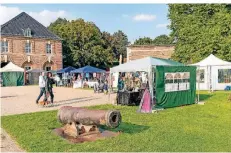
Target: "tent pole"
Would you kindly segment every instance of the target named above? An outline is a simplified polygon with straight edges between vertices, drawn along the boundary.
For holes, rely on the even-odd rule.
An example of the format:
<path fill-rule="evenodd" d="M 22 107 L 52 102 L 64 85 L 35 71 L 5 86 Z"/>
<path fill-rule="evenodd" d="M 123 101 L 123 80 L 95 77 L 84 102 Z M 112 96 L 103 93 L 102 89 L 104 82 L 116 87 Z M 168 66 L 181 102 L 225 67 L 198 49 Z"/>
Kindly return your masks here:
<path fill-rule="evenodd" d="M 110 98 L 111 90 L 111 71 L 109 71 L 109 83 L 108 81 L 109 88 L 108 86 L 109 91 L 108 100 L 110 104 L 111 102 L 111 96 Z"/>
<path fill-rule="evenodd" d="M 148 80 L 149 84 L 149 88 L 151 89 L 149 89 L 151 96 L 151 104 L 153 104 L 153 78 L 152 66 L 150 66 L 148 76 L 149 74 L 148 78 L 150 78 Z M 151 107 L 151 112 L 152 110 L 153 105 Z"/>

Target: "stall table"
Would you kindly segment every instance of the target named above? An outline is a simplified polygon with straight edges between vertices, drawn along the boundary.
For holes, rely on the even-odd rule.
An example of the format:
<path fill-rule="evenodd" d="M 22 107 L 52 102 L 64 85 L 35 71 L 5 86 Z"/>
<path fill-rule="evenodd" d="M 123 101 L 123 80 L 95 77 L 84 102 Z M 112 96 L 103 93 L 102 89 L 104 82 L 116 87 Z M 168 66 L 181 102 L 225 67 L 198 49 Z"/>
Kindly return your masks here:
<path fill-rule="evenodd" d="M 82 86 L 82 81 L 74 81 L 73 86 L 73 88 L 81 88 Z"/>
<path fill-rule="evenodd" d="M 141 99 L 140 92 L 138 91 L 119 91 L 117 94 L 117 104 L 126 105 L 134 105 L 138 106 L 140 103 Z"/>
<path fill-rule="evenodd" d="M 99 84 L 98 83 L 97 81 L 88 81 L 87 83 L 90 88 L 93 88 L 95 84 Z"/>

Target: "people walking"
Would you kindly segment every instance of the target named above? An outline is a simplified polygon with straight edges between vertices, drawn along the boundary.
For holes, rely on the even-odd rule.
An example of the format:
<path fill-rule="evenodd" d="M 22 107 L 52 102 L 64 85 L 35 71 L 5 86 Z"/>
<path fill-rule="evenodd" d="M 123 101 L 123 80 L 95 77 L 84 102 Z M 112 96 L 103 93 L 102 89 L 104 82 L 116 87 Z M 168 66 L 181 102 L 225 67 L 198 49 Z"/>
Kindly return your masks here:
<path fill-rule="evenodd" d="M 39 77 L 39 81 L 40 93 L 36 101 L 36 103 L 37 105 L 39 101 L 43 94 L 44 94 L 44 100 L 48 99 L 47 98 L 46 96 L 45 85 L 46 87 L 45 78 L 45 74 L 43 71 Z"/>
<path fill-rule="evenodd" d="M 54 96 L 53 91 L 53 87 L 54 81 L 52 77 L 52 73 L 50 72 L 48 72 L 47 75 L 45 86 L 45 88 L 46 92 L 50 95 L 51 99 L 51 104 L 53 105 Z M 47 102 L 47 99 L 46 100 Z"/>

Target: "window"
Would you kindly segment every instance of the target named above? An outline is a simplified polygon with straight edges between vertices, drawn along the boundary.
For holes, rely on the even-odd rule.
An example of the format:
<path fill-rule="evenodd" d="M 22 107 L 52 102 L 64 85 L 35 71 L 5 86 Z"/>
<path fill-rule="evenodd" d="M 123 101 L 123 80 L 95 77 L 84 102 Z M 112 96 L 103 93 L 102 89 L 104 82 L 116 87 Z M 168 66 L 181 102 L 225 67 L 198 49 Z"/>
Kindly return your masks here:
<path fill-rule="evenodd" d="M 46 52 L 47 54 L 51 54 L 51 44 L 48 44 L 47 42 L 46 47 Z"/>
<path fill-rule="evenodd" d="M 25 52 L 28 53 L 26 54 L 31 53 L 31 43 L 29 42 L 27 42 L 25 46 Z"/>
<path fill-rule="evenodd" d="M 1 53 L 4 53 L 8 52 L 8 41 L 1 41 Z"/>
<path fill-rule="evenodd" d="M 32 29 L 28 28 L 24 30 L 23 29 L 23 33 L 25 37 L 31 37 L 31 30 Z"/>
<path fill-rule="evenodd" d="M 165 73 L 165 92 L 172 92 L 177 91 L 190 90 L 190 72 L 176 72 L 174 73 Z"/>
<path fill-rule="evenodd" d="M 205 75 L 204 77 L 205 73 L 205 70 L 203 69 L 199 69 L 201 70 L 197 70 L 197 82 L 204 83 L 205 81 Z"/>
<path fill-rule="evenodd" d="M 50 71 L 51 69 L 50 65 L 49 67 L 48 65 L 45 69 L 46 71 Z"/>
<path fill-rule="evenodd" d="M 25 66 L 25 69 L 26 71 L 31 69 L 31 67 L 29 66 Z"/>
<path fill-rule="evenodd" d="M 218 69 L 218 83 L 231 83 L 231 69 Z"/>

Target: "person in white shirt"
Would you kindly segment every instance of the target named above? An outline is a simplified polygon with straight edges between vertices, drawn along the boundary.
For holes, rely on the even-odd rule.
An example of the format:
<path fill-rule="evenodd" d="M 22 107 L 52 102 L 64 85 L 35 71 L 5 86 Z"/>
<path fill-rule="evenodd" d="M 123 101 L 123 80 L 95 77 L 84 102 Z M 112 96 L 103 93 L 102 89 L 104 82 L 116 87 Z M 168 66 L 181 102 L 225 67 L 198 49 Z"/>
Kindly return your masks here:
<path fill-rule="evenodd" d="M 44 102 L 47 98 L 46 95 L 45 84 L 46 86 L 45 78 L 45 74 L 43 71 L 39 77 L 39 81 L 40 93 L 36 101 L 36 104 L 38 104 L 38 102 L 44 93 Z"/>
<path fill-rule="evenodd" d="M 59 86 L 60 82 L 60 76 L 59 78 L 58 73 L 55 77 L 56 87 Z"/>

